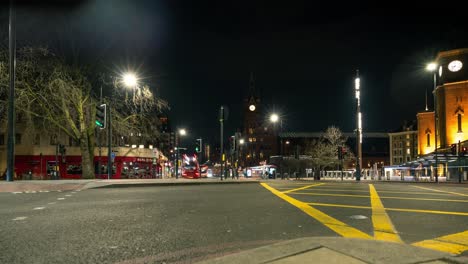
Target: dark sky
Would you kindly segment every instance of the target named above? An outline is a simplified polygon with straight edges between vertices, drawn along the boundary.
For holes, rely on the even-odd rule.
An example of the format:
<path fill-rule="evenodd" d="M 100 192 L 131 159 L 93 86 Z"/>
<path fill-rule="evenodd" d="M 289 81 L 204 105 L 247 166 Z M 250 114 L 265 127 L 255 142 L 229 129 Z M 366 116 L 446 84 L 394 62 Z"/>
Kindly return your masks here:
<path fill-rule="evenodd" d="M 361 72 L 363 125 L 365 131 L 392 131 L 406 120 L 415 120 L 417 111 L 424 110 L 424 89 L 432 90 L 432 75 L 424 71 L 425 64 L 435 57 L 438 51 L 468 46 L 468 24 L 461 8 L 435 6 L 428 3 L 414 7 L 394 2 L 392 7 L 381 3 L 382 7 L 360 2 L 344 4 L 334 1 L 318 4 L 313 1 L 209 1 L 151 0 L 90 0 L 64 4 L 56 0 L 41 6 L 23 4 L 18 11 L 18 44 L 45 43 L 68 56 L 74 55 L 86 61 L 105 62 L 109 69 L 116 71 L 127 68 L 137 69 L 143 80 L 155 89 L 156 93 L 169 102 L 171 109 L 168 113 L 174 128 L 185 127 L 193 138 L 201 136 L 211 142 L 218 140 L 219 128 L 217 112 L 220 105 L 228 105 L 231 115 L 226 124 L 226 133 L 231 134 L 242 125 L 241 119 L 243 99 L 248 96 L 250 72 L 254 72 L 257 86 L 267 111 L 279 111 L 284 121 L 284 131 L 322 131 L 332 124 L 348 132 L 354 130 L 354 110 L 353 80 L 356 69 Z M 3 36 L 8 29 L 7 6 L 3 5 L 2 12 Z"/>

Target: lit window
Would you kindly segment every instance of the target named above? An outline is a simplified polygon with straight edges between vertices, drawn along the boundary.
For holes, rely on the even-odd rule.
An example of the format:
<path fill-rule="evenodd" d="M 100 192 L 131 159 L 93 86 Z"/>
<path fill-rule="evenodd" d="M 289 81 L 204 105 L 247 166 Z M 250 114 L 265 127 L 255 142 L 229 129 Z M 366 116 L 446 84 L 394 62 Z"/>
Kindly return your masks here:
<path fill-rule="evenodd" d="M 406 154 L 409 155 L 410 155 L 410 148 L 407 148 Z"/>
<path fill-rule="evenodd" d="M 249 128 L 249 134 L 253 134 L 254 132 L 253 128 Z"/>
<path fill-rule="evenodd" d="M 256 138 L 252 138 L 253 142 L 256 142 Z"/>
<path fill-rule="evenodd" d="M 410 142 L 408 140 L 406 143 L 407 148 L 408 147 L 410 146 Z"/>
<path fill-rule="evenodd" d="M 406 136 L 406 139 L 410 139 L 410 135 L 408 133 Z"/>
<path fill-rule="evenodd" d="M 249 142 L 252 142 L 253 141 L 252 138 L 249 138 Z"/>

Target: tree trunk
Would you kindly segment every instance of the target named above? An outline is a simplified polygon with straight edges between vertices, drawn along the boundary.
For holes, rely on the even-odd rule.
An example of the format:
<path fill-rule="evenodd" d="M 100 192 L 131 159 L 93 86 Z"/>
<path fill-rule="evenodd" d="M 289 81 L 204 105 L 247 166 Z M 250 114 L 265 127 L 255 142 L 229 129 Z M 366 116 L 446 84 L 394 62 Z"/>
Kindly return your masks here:
<path fill-rule="evenodd" d="M 94 179 L 95 177 L 92 164 L 92 160 L 90 158 L 90 152 L 88 142 L 88 135 L 85 133 L 83 133 L 80 139 L 80 147 L 82 155 L 82 178 L 85 179 Z"/>

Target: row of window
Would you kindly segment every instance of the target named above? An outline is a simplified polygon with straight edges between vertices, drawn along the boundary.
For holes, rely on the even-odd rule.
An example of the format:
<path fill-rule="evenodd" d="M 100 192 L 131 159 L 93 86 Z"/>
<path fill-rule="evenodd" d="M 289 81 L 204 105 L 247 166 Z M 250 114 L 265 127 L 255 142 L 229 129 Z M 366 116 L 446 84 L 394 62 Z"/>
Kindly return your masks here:
<path fill-rule="evenodd" d="M 411 139 L 411 135 L 409 134 L 405 134 L 407 135 L 396 136 L 392 136 L 392 139 L 395 141 L 407 139 L 407 140 Z M 414 137 L 417 138 L 417 134 L 414 134 Z"/>
<path fill-rule="evenodd" d="M 396 148 L 398 147 L 402 148 L 403 146 L 403 142 L 398 142 L 400 143 L 394 142 L 393 147 Z M 409 141 L 407 141 L 405 145 L 407 146 L 405 147 L 409 147 L 411 146 L 411 142 Z"/>
<path fill-rule="evenodd" d="M 394 164 L 403 163 L 403 158 L 401 157 L 397 158 L 394 158 L 393 161 Z M 406 162 L 409 162 L 411 159 L 408 155 L 406 158 Z"/>
<path fill-rule="evenodd" d="M 396 149 L 398 150 L 394 150 L 393 153 L 394 156 L 399 155 L 403 155 L 403 150 L 401 149 Z M 406 155 L 410 155 L 411 154 L 411 150 L 412 149 L 408 148 L 406 150 Z M 414 151 L 415 153 L 417 152 L 417 148 L 416 147 Z"/>

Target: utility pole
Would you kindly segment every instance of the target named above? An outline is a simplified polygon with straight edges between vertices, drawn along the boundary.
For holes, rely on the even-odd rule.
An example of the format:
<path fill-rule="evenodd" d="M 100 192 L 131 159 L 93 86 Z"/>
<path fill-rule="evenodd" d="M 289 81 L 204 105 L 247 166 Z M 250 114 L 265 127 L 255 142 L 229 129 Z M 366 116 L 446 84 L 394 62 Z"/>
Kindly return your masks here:
<path fill-rule="evenodd" d="M 101 136 L 100 129 L 96 127 L 97 135 L 97 141 L 99 153 L 98 162 L 98 173 L 100 176 L 101 172 L 101 165 L 102 149 Z M 102 105 L 103 104 L 102 99 L 102 85 L 100 88 L 100 105 Z"/>
<path fill-rule="evenodd" d="M 224 170 L 224 161 L 225 159 L 224 154 L 223 131 L 224 113 L 224 106 L 222 106 L 221 105 L 219 114 L 220 128 L 220 152 L 221 166 L 220 179 L 223 180 Z"/>
<path fill-rule="evenodd" d="M 112 165 L 112 125 L 111 110 L 110 103 L 107 107 L 108 114 L 107 112 L 108 118 L 108 167 L 108 179 L 111 179 L 113 170 Z"/>
<path fill-rule="evenodd" d="M 15 155 L 15 83 L 16 51 L 16 19 L 15 14 L 14 1 L 10 0 L 9 28 L 9 77 L 10 81 L 9 86 L 8 117 L 8 128 L 7 151 L 7 168 L 6 181 L 14 181 Z"/>
<path fill-rule="evenodd" d="M 175 147 L 176 154 L 175 152 L 176 159 L 175 170 L 175 176 L 177 180 L 178 178 L 178 158 L 179 148 L 177 147 Z"/>

